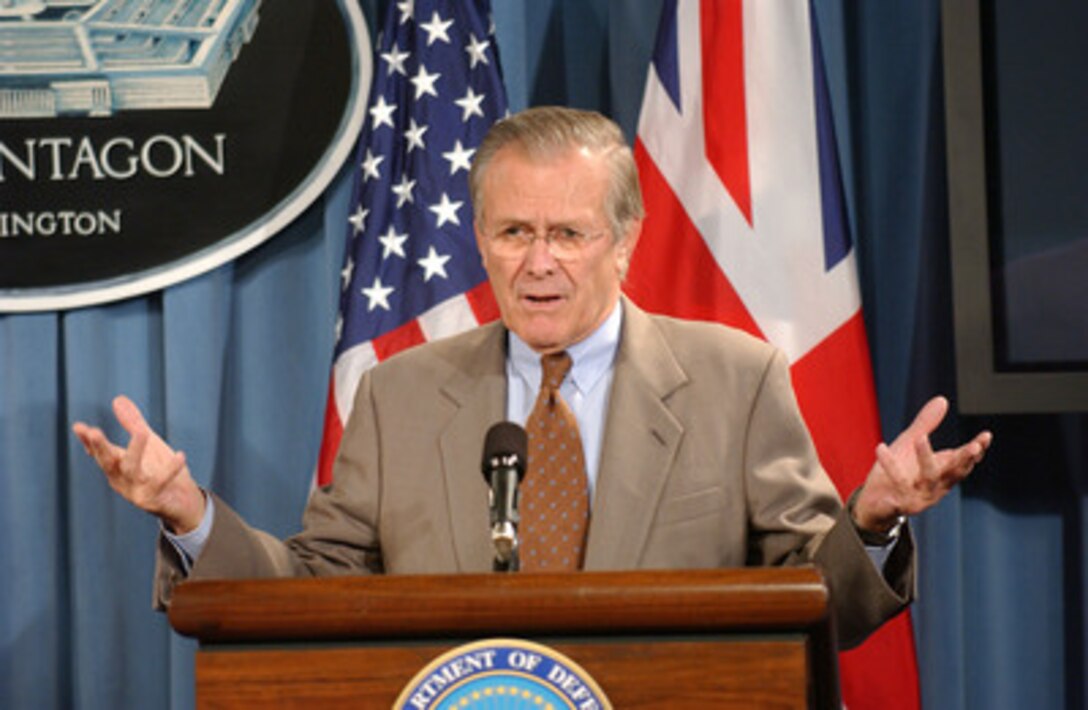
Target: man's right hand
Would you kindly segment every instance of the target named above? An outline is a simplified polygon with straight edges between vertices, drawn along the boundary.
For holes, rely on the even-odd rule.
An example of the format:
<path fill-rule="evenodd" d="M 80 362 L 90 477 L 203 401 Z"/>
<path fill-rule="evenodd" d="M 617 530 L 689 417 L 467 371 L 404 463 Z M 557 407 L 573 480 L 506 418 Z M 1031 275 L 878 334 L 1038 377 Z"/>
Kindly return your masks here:
<path fill-rule="evenodd" d="M 107 438 L 101 429 L 77 421 L 73 426 L 73 432 L 104 472 L 112 488 L 132 504 L 160 518 L 168 530 L 176 534 L 184 534 L 196 528 L 203 518 L 205 507 L 204 495 L 193 479 L 182 452 L 173 450 L 147 423 L 136 405 L 128 397 L 118 396 L 113 401 L 114 414 L 130 436 L 127 448 L 116 445 Z"/>

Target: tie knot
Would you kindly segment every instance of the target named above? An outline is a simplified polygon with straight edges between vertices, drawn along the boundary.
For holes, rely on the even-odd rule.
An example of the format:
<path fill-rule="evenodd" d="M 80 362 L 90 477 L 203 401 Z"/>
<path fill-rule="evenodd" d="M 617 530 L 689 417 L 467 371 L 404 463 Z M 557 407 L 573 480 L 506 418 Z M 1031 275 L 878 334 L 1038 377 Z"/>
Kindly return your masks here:
<path fill-rule="evenodd" d="M 565 351 L 549 354 L 542 356 L 541 360 L 542 368 L 542 388 L 548 388 L 557 392 L 564 378 L 569 371 L 572 365 L 572 357 Z"/>

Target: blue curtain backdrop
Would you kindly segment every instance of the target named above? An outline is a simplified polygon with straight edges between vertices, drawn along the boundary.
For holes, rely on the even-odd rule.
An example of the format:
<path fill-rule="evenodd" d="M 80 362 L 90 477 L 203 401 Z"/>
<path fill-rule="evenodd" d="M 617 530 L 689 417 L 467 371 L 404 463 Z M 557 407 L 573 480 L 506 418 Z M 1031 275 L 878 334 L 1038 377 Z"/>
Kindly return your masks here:
<path fill-rule="evenodd" d="M 116 497 L 68 431 L 75 418 L 104 423 L 112 436 L 121 437 L 108 408 L 115 393 L 130 394 L 169 441 L 187 452 L 196 477 L 231 501 L 251 522 L 281 536 L 296 530 L 318 450 L 351 176 L 346 168 L 320 201 L 274 239 L 228 266 L 165 291 L 115 304 L 66 312 L 0 317 L 0 708 L 184 708 L 192 705 L 192 643 L 171 633 L 164 616 L 150 611 L 150 583 L 157 523 Z M 1088 426 L 1080 415 L 960 419 L 945 426 L 938 437 L 948 442 L 988 425 L 999 437 L 989 460 L 961 490 L 916 522 L 920 543 L 920 593 L 914 618 L 926 708 L 1084 708 L 1088 526 Z M 943 159 L 938 2 L 934 0 L 876 3 L 818 0 L 816 6 L 831 78 L 852 226 L 856 232 L 884 431 L 894 435 L 924 399 L 937 391 L 955 395 Z M 498 0 L 494 11 L 512 110 L 547 102 L 595 108 L 611 114 L 632 137 L 661 0 Z M 371 23 L 386 3 L 368 0 L 364 8 Z"/>

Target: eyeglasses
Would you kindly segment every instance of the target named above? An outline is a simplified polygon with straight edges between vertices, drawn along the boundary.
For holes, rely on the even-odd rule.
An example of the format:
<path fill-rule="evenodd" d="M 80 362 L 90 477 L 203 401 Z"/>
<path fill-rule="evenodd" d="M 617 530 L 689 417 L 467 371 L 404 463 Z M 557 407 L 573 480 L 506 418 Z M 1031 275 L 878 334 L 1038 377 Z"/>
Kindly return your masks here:
<path fill-rule="evenodd" d="M 556 260 L 569 261 L 578 259 L 590 243 L 604 235 L 608 231 L 586 232 L 567 226 L 550 227 L 543 234 L 525 225 L 514 224 L 504 227 L 490 234 L 489 238 L 492 251 L 498 257 L 511 259 L 522 258 L 535 240 L 542 239 L 546 244 L 550 253 Z"/>

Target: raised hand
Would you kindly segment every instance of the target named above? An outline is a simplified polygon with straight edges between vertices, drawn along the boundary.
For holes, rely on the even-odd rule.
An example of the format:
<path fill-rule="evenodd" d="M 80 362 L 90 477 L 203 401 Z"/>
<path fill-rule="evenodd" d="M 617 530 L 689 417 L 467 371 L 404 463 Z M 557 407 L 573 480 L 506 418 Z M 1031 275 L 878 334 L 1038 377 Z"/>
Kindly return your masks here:
<path fill-rule="evenodd" d="M 948 410 L 948 401 L 942 397 L 935 397 L 922 408 L 910 426 L 889 445 L 882 443 L 876 449 L 876 461 L 855 503 L 853 514 L 855 520 L 861 528 L 875 532 L 887 532 L 901 516 L 917 514 L 935 505 L 958 483 L 969 475 L 976 464 L 981 461 L 992 441 L 992 434 L 985 430 L 958 448 L 933 451 L 928 437 L 943 420 Z"/>
<path fill-rule="evenodd" d="M 179 534 L 188 532 L 197 527 L 203 517 L 205 504 L 204 495 L 191 476 L 184 454 L 171 448 L 147 423 L 140 411 L 131 400 L 119 395 L 113 401 L 114 414 L 130 436 L 127 446 L 123 448 L 109 440 L 101 429 L 77 421 L 73 426 L 73 431 L 89 455 L 93 457 L 106 476 L 111 487 L 132 504 L 159 517 L 171 531 Z"/>

